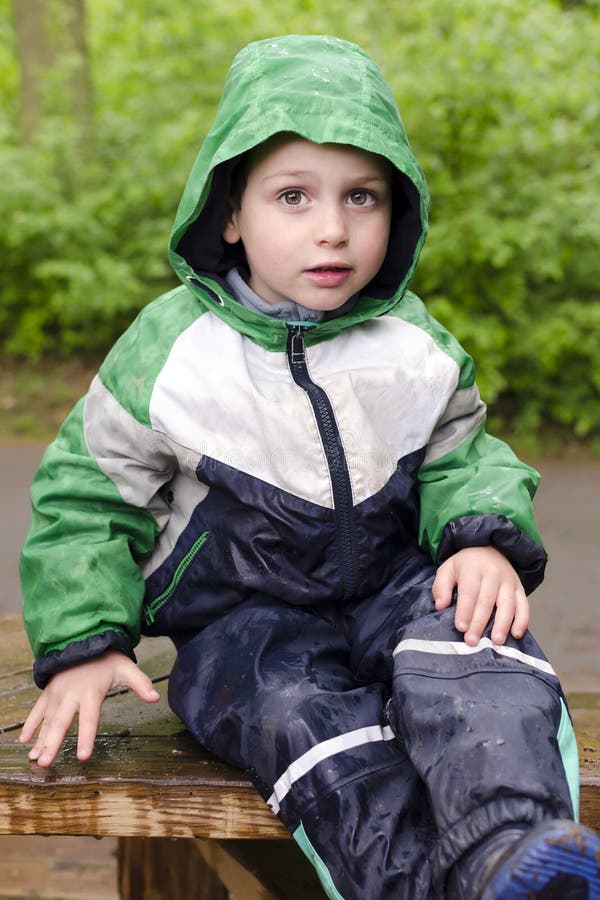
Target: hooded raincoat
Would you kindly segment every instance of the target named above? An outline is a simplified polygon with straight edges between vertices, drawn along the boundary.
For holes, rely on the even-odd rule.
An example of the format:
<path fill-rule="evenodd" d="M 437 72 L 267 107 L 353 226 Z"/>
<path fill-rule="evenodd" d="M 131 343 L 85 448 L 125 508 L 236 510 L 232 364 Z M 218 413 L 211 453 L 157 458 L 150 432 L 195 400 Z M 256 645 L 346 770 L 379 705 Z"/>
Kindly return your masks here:
<path fill-rule="evenodd" d="M 408 288 L 427 230 L 428 192 L 388 87 L 375 64 L 358 47 L 335 38 L 289 36 L 251 44 L 234 59 L 215 123 L 202 145 L 180 202 L 169 246 L 170 260 L 183 285 L 149 304 L 111 351 L 84 399 L 76 406 L 43 459 L 32 488 L 34 517 L 21 562 L 26 624 L 35 656 L 34 679 L 43 687 L 55 671 L 116 648 L 132 657 L 141 633 L 171 635 L 180 650 L 170 686 L 170 702 L 197 738 L 225 759 L 250 771 L 258 788 L 315 864 L 329 897 L 431 897 L 457 858 L 500 824 L 574 813 L 573 736 L 556 676 L 530 635 L 497 649 L 487 637 L 474 652 L 453 629 L 451 610 L 436 614 L 430 594 L 435 565 L 463 547 L 491 544 L 507 555 L 530 592 L 542 579 L 546 557 L 532 517 L 531 499 L 539 476 L 485 430 L 485 407 L 477 391 L 472 360 Z M 311 140 L 349 145 L 385 156 L 394 166 L 392 222 L 388 252 L 380 271 L 348 311 L 317 323 L 276 319 L 240 305 L 224 278 L 233 267 L 244 267 L 243 249 L 221 240 L 232 173 L 242 154 L 282 131 Z M 524 753 L 544 753 L 546 774 L 525 760 Z M 483 739 L 496 745 L 490 756 L 481 748 Z"/>

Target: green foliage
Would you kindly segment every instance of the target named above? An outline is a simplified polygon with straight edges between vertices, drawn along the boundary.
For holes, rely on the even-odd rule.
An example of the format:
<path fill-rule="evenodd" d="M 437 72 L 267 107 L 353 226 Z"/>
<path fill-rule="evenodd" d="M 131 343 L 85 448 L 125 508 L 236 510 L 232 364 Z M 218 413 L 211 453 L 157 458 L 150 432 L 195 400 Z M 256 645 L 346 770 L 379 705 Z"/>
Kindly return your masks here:
<path fill-rule="evenodd" d="M 600 431 L 600 323 L 598 305 L 600 278 L 600 218 L 596 210 L 600 184 L 600 159 L 597 152 L 597 125 L 600 108 L 598 44 L 600 20 L 583 11 L 563 12 L 559 4 L 541 3 L 529 7 L 511 0 L 489 4 L 465 0 L 459 7 L 450 5 L 434 26 L 428 4 L 418 6 L 404 43 L 403 68 L 392 81 L 417 152 L 427 173 L 432 193 L 432 229 L 414 287 L 426 298 L 433 313 L 453 329 L 477 360 L 481 390 L 514 432 L 532 433 L 549 424 L 561 425 L 578 438 Z M 423 72 L 428 49 L 430 64 L 424 77 L 414 78 L 415 69 Z"/>
<path fill-rule="evenodd" d="M 230 59 L 247 41 L 283 32 L 335 33 L 359 43 L 378 60 L 396 95 L 415 150 L 424 167 L 432 193 L 431 232 L 414 285 L 434 314 L 453 330 L 477 360 L 481 389 L 505 428 L 526 435 L 553 424 L 580 438 L 600 434 L 600 309 L 600 218 L 597 212 L 600 178 L 597 132 L 600 102 L 600 3 L 545 0 L 525 5 L 517 0 L 465 0 L 450 5 L 437 2 L 364 4 L 363 0 L 291 0 L 283 6 L 271 0 L 223 0 L 218 4 L 169 3 L 165 0 L 87 0 L 88 34 L 94 90 L 94 129 L 83 154 L 64 104 L 58 101 L 70 60 L 47 80 L 47 111 L 34 144 L 23 148 L 17 139 L 18 79 L 8 0 L 0 0 L 0 161 L 4 175 L 0 204 L 2 276 L 0 286 L 0 345 L 4 354 L 36 360 L 48 352 L 85 355 L 107 348 L 143 304 L 175 281 L 165 258 L 168 233 L 182 187 L 196 151 L 213 118 Z"/>

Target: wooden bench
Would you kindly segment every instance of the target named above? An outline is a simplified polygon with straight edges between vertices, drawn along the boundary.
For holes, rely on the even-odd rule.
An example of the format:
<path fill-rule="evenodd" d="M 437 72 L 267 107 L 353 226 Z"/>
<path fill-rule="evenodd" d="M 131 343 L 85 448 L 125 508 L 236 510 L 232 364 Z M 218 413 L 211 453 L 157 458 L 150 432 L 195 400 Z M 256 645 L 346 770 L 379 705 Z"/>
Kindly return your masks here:
<path fill-rule="evenodd" d="M 47 771 L 28 761 L 25 749 L 17 741 L 20 726 L 39 692 L 31 682 L 31 656 L 19 617 L 0 619 L 0 834 L 23 834 L 119 836 L 119 890 L 126 900 L 166 897 L 173 900 L 194 895 L 195 900 L 303 900 L 325 896 L 310 865 L 243 774 L 221 763 L 196 745 L 167 707 L 166 684 L 173 657 L 170 641 L 159 639 L 141 641 L 138 654 L 141 665 L 161 691 L 161 702 L 148 707 L 127 691 L 115 691 L 106 701 L 94 756 L 88 763 L 77 763 L 74 750 L 75 737 L 69 738 L 57 764 Z M 582 821 L 600 830 L 600 694 L 579 694 L 569 697 L 579 743 L 581 770 Z"/>

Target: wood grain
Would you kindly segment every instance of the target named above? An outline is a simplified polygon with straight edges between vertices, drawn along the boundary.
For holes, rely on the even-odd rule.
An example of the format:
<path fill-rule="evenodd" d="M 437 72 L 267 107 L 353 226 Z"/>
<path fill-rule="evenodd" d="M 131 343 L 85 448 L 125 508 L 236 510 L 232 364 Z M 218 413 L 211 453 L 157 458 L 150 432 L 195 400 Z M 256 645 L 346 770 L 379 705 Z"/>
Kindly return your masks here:
<path fill-rule="evenodd" d="M 289 834 L 258 795 L 246 776 L 204 752 L 187 734 L 168 736 L 131 736 L 103 735 L 98 738 L 96 753 L 89 763 L 79 763 L 74 756 L 74 738 L 69 739 L 58 763 L 47 771 L 28 761 L 21 745 L 0 744 L 0 834 L 126 835 L 131 836 L 230 838 L 274 837 L 288 838 Z"/>

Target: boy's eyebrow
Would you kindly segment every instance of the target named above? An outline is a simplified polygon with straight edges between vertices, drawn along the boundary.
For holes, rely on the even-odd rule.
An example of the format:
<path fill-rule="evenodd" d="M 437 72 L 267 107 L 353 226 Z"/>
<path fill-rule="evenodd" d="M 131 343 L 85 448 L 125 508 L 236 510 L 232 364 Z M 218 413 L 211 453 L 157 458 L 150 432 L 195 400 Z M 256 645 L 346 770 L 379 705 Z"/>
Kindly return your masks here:
<path fill-rule="evenodd" d="M 280 170 L 282 171 L 264 176 L 261 183 L 265 183 L 273 179 L 284 178 L 298 178 L 309 177 L 314 174 L 309 170 Z M 369 183 L 376 182 L 387 183 L 388 179 L 383 174 L 374 173 L 364 173 L 357 175 L 348 175 L 348 181 L 354 183 Z"/>
<path fill-rule="evenodd" d="M 310 171 L 300 170 L 289 170 L 285 169 L 263 177 L 262 181 L 265 182 L 277 178 L 286 177 L 295 178 L 304 177 L 310 175 Z"/>

